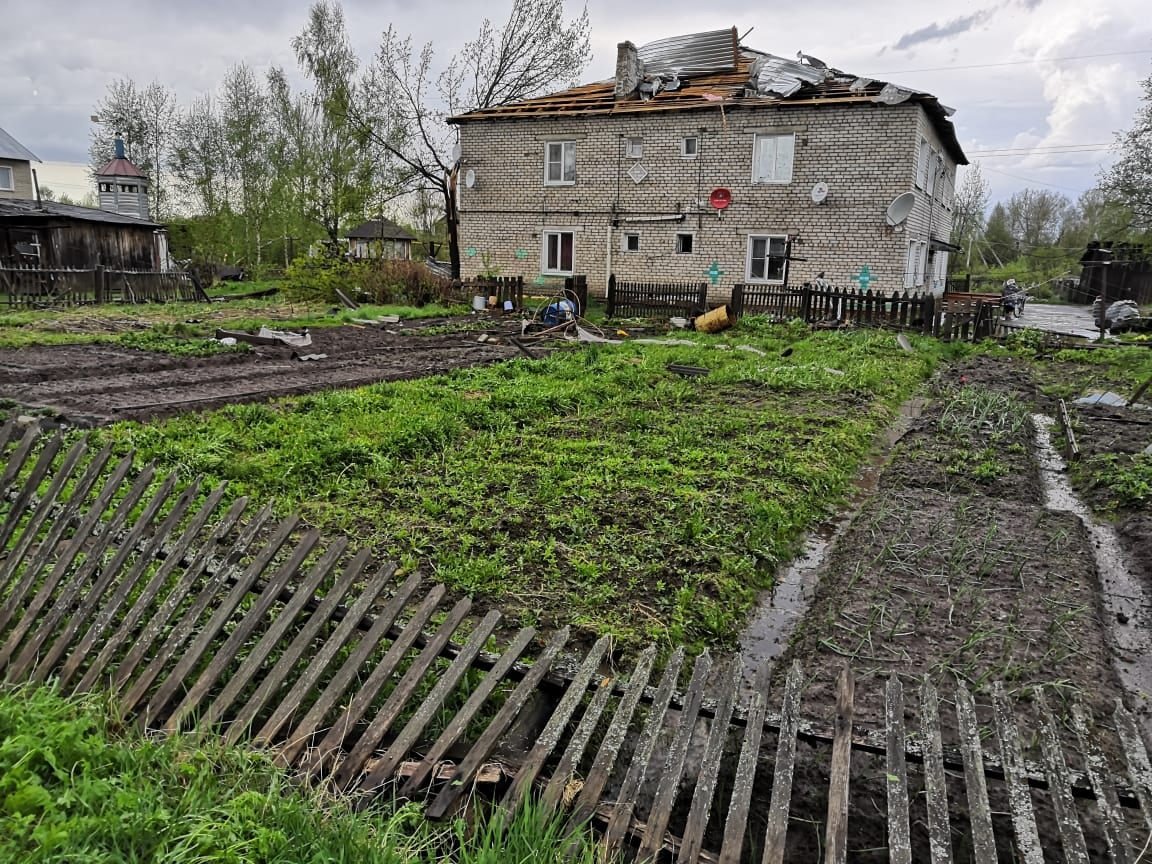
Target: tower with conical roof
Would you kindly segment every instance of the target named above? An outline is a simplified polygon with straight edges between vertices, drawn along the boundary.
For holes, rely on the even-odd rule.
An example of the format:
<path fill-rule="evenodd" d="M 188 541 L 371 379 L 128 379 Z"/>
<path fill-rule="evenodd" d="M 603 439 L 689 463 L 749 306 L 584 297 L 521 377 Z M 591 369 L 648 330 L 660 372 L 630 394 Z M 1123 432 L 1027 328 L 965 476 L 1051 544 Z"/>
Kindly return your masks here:
<path fill-rule="evenodd" d="M 119 214 L 149 220 L 149 178 L 127 158 L 122 137 L 116 133 L 114 158 L 96 172 L 99 205 L 100 209 Z"/>

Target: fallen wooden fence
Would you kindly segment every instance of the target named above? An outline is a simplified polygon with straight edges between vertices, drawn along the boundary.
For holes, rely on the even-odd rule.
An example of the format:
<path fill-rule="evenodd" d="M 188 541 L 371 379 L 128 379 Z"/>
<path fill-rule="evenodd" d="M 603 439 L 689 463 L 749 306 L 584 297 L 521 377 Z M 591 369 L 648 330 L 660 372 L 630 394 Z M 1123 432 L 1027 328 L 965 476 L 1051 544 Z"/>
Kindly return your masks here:
<path fill-rule="evenodd" d="M 830 730 L 802 719 L 806 678 L 798 665 L 786 671 L 779 694 L 768 689 L 766 669 L 745 696 L 740 665 L 674 650 L 662 664 L 650 645 L 628 663 L 612 663 L 608 638 L 577 648 L 566 628 L 551 634 L 501 630 L 498 611 L 474 616 L 472 604 L 339 540 L 326 544 L 294 516 L 279 520 L 241 497 L 229 503 L 226 489 L 134 467 L 134 458 L 9 423 L 0 429 L 0 452 L 7 455 L 0 481 L 0 672 L 8 683 L 54 681 L 63 693 L 106 689 L 141 726 L 171 733 L 192 729 L 265 748 L 298 775 L 353 794 L 358 805 L 420 795 L 432 820 L 448 816 L 473 799 L 513 812 L 531 797 L 577 824 L 591 819 L 607 851 L 633 850 L 638 860 L 710 861 L 867 860 L 875 846 L 892 862 L 969 860 L 989 864 L 1000 859 L 1136 862 L 1152 827 L 1152 770 L 1133 715 L 1120 704 L 1104 723 L 1077 706 L 1059 721 L 1041 694 L 1027 710 L 999 684 L 976 700 L 962 682 L 938 693 L 937 682 L 908 674 L 885 681 L 886 722 L 873 731 L 858 728 L 854 715 L 856 678 L 846 667 L 837 681 L 836 721 Z"/>

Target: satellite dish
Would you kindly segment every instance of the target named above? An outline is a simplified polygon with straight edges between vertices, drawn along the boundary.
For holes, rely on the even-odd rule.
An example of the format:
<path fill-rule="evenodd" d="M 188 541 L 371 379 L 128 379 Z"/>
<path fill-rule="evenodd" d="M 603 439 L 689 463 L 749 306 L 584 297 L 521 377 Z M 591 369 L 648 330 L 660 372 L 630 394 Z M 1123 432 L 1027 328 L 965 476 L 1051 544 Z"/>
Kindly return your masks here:
<path fill-rule="evenodd" d="M 827 183 L 823 182 L 818 182 L 813 187 L 810 194 L 812 202 L 818 205 L 821 204 L 826 200 L 829 193 L 829 187 Z"/>
<path fill-rule="evenodd" d="M 723 188 L 716 188 L 710 194 L 709 201 L 713 208 L 720 210 L 724 210 L 731 204 L 732 198 L 731 192 L 727 189 Z"/>
<path fill-rule="evenodd" d="M 452 159 L 454 162 L 459 160 L 461 156 L 462 152 L 461 146 L 458 142 L 453 146 L 452 153 Z"/>
<path fill-rule="evenodd" d="M 908 217 L 912 210 L 916 200 L 915 192 L 905 192 L 895 198 L 888 207 L 886 213 L 886 221 L 889 226 L 896 226 L 904 222 Z"/>
<path fill-rule="evenodd" d="M 470 189 L 474 187 L 476 182 L 476 170 L 469 168 L 465 174 L 465 186 Z"/>

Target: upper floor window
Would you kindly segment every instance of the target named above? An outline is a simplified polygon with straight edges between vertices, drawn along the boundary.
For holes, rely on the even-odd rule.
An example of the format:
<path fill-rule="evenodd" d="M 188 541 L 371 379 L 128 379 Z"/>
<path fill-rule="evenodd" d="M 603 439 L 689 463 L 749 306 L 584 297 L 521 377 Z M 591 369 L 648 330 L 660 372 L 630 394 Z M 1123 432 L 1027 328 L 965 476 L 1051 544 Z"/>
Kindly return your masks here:
<path fill-rule="evenodd" d="M 698 152 L 698 138 L 695 136 L 688 136 L 681 139 L 681 145 L 680 150 L 682 158 L 695 158 Z"/>
<path fill-rule="evenodd" d="M 110 183 L 99 183 L 99 192 L 115 192 L 114 184 Z"/>
<path fill-rule="evenodd" d="M 137 186 L 134 184 L 120 184 L 120 191 L 126 193 L 137 193 Z"/>
<path fill-rule="evenodd" d="M 746 269 L 746 278 L 748 282 L 767 283 L 783 283 L 787 264 L 787 237 L 780 235 L 749 235 Z"/>
<path fill-rule="evenodd" d="M 784 134 L 757 134 L 755 138 L 752 182 L 759 183 L 787 184 L 791 182 L 793 170 L 795 139 L 793 132 Z"/>
<path fill-rule="evenodd" d="M 919 147 L 915 181 L 917 186 L 922 189 L 927 189 L 930 158 L 930 149 L 927 140 L 921 136 Z"/>
<path fill-rule="evenodd" d="M 642 137 L 631 137 L 626 139 L 625 144 L 627 157 L 637 159 L 642 158 L 644 146 Z"/>
<path fill-rule="evenodd" d="M 545 152 L 545 185 L 573 185 L 576 180 L 576 141 L 571 141 L 547 142 Z"/>
<path fill-rule="evenodd" d="M 11 166 L 0 166 L 0 190 L 7 191 L 14 191 L 14 174 Z"/>

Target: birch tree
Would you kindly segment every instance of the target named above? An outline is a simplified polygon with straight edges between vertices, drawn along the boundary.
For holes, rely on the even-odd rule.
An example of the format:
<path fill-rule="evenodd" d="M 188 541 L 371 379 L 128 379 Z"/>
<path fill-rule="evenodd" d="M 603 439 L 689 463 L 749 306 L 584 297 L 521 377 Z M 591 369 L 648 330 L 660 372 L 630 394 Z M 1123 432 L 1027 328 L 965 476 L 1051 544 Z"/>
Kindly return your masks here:
<path fill-rule="evenodd" d="M 1101 187 L 1107 196 L 1123 204 L 1132 213 L 1134 228 L 1145 231 L 1152 231 L 1152 74 L 1141 82 L 1143 95 L 1131 128 L 1116 135 L 1115 147 L 1119 159 L 1101 176 Z"/>

